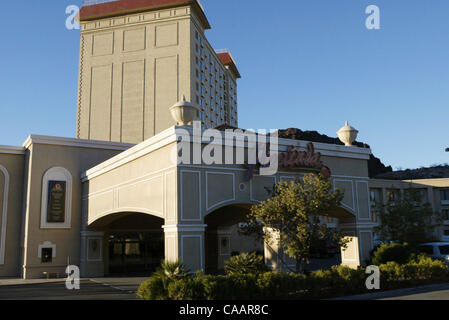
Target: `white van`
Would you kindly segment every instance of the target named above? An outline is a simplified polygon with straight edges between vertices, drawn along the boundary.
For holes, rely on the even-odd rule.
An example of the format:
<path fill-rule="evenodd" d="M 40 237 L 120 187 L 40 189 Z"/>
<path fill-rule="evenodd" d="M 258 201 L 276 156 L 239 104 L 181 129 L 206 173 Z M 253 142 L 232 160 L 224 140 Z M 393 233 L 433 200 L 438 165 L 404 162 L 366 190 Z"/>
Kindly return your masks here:
<path fill-rule="evenodd" d="M 434 243 L 425 243 L 418 246 L 418 250 L 422 253 L 425 253 L 431 257 L 431 258 L 440 260 L 445 261 L 448 265 L 449 263 L 449 242 L 436 242 Z"/>

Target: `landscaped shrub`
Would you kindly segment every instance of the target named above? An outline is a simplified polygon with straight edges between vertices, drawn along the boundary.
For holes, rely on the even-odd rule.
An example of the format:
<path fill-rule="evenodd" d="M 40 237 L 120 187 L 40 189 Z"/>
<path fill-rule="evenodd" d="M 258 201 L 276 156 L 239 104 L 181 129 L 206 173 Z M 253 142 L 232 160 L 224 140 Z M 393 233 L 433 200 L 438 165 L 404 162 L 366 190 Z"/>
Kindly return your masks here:
<path fill-rule="evenodd" d="M 165 300 L 169 299 L 168 290 L 170 283 L 179 280 L 189 278 L 188 270 L 183 264 L 178 261 L 174 262 L 167 261 L 163 261 L 160 268 L 155 272 L 149 280 L 141 284 L 137 292 L 138 296 L 144 299 L 149 300 Z"/>
<path fill-rule="evenodd" d="M 329 270 L 321 270 L 307 275 L 291 273 L 280 273 L 274 272 L 243 274 L 235 274 L 215 276 L 198 273 L 195 277 L 187 275 L 171 277 L 165 283 L 158 272 L 153 277 L 140 286 L 138 293 L 141 298 L 149 300 L 158 300 L 162 299 L 175 300 L 240 300 L 295 299 L 328 298 L 369 292 L 365 286 L 366 276 L 365 269 L 361 268 L 356 270 L 341 266 L 336 266 Z M 435 260 L 423 255 L 419 255 L 404 265 L 391 261 L 379 266 L 380 272 L 381 289 L 385 290 L 449 280 L 449 268 L 444 262 Z"/>
<path fill-rule="evenodd" d="M 225 261 L 225 272 L 228 274 L 253 274 L 260 273 L 268 271 L 268 269 L 264 262 L 263 255 L 259 255 L 254 252 L 252 253 L 243 253 L 239 255 L 230 258 L 229 260 Z"/>
<path fill-rule="evenodd" d="M 203 284 L 203 280 L 200 275 L 196 277 L 189 277 L 173 281 L 168 285 L 167 293 L 168 297 L 172 300 L 206 300 L 205 292 Z"/>
<path fill-rule="evenodd" d="M 404 264 L 408 262 L 415 251 L 412 247 L 407 244 L 391 243 L 393 244 L 381 244 L 377 250 L 373 254 L 371 264 L 379 266 L 379 265 L 384 264 L 390 262 L 396 262 L 400 264 Z"/>
<path fill-rule="evenodd" d="M 303 275 L 304 274 L 287 273 L 267 272 L 267 273 L 260 274 L 257 280 L 257 284 L 260 292 L 261 299 L 286 299 L 293 298 L 296 296 L 300 296 L 305 294 L 307 276 Z"/>
<path fill-rule="evenodd" d="M 151 277 L 150 279 L 142 283 L 139 287 L 137 293 L 138 297 L 145 300 L 168 300 L 169 298 L 167 289 L 164 287 L 164 283 L 160 277 Z"/>
<path fill-rule="evenodd" d="M 444 262 L 432 259 L 424 255 L 420 255 L 415 259 L 405 264 L 399 264 L 395 262 L 389 262 L 380 266 L 381 285 L 383 289 L 399 288 L 414 285 L 425 284 L 430 282 L 447 281 L 449 278 L 449 267 Z"/>

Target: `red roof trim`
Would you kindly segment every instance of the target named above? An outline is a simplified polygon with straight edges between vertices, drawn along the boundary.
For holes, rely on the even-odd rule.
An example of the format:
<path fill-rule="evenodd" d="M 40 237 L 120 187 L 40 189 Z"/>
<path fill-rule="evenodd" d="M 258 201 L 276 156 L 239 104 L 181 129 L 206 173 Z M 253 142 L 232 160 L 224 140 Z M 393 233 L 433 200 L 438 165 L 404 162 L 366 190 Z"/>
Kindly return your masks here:
<path fill-rule="evenodd" d="M 236 78 L 241 78 L 241 76 L 235 63 L 230 53 L 229 52 L 226 52 L 222 53 L 217 53 L 218 58 L 220 59 L 223 64 L 229 66 L 232 72 L 235 74 Z"/>

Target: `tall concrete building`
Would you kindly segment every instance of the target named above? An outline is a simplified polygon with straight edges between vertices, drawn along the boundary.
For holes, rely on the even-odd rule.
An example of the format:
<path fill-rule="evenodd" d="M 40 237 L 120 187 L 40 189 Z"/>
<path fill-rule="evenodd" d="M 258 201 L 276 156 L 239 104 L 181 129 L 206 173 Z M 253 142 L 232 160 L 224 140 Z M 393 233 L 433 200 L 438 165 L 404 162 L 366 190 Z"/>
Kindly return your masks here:
<path fill-rule="evenodd" d="M 176 124 L 170 115 L 169 108 L 184 96 L 202 109 L 198 117 L 203 121 L 203 127 L 208 128 L 223 124 L 238 127 L 237 108 L 237 80 L 240 76 L 234 60 L 228 50 L 215 51 L 205 36 L 205 31 L 211 28 L 201 4 L 195 0 L 117 0 L 105 2 L 92 1 L 83 7 L 80 12 L 81 35 L 77 123 L 76 137 L 82 139 L 132 143 L 139 143 Z"/>
<path fill-rule="evenodd" d="M 215 52 L 203 34 L 210 26 L 200 4 L 192 0 L 122 0 L 97 3 L 88 2 L 80 11 L 81 35 L 77 138 L 52 137 L 31 135 L 22 146 L 0 146 L 0 277 L 38 278 L 48 276 L 64 276 L 67 265 L 78 266 L 82 277 L 100 277 L 106 275 L 148 275 L 164 260 L 180 260 L 192 271 L 215 272 L 222 269 L 226 260 L 238 252 L 262 251 L 270 268 L 288 270 L 296 265 L 278 248 L 239 234 L 238 226 L 245 222 L 252 206 L 268 199 L 267 189 L 279 182 L 297 180 L 311 172 L 324 172 L 332 179 L 334 186 L 346 193 L 341 206 L 327 215 L 325 223 L 340 230 L 353 240 L 342 254 L 342 263 L 355 268 L 365 262 L 372 247 L 374 222 L 369 203 L 369 169 L 371 149 L 283 138 L 277 142 L 279 159 L 290 159 L 279 163 L 279 170 L 271 175 L 265 175 L 243 163 L 229 163 L 225 153 L 243 153 L 247 159 L 252 146 L 245 142 L 245 134 L 235 133 L 235 139 L 221 131 L 222 145 L 216 144 L 218 161 L 212 163 L 181 161 L 174 156 L 180 147 L 196 151 L 195 130 L 189 125 L 175 126 L 180 117 L 170 114 L 170 108 L 175 104 L 185 111 L 190 104 L 176 103 L 184 96 L 200 108 L 197 116 L 203 120 L 203 129 L 222 124 L 238 127 L 236 81 L 240 76 L 232 56 L 226 51 Z M 207 150 L 211 145 L 203 140 L 199 151 Z"/>

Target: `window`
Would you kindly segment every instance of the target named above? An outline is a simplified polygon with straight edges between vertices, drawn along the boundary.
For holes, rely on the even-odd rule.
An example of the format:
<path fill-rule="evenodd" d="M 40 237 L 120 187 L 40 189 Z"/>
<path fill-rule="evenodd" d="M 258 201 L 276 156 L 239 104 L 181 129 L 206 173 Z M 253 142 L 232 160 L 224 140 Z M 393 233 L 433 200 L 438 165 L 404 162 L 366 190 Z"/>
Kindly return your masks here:
<path fill-rule="evenodd" d="M 449 255 L 449 245 L 442 245 L 444 246 L 439 246 L 439 250 L 441 255 Z"/>
<path fill-rule="evenodd" d="M 425 246 L 421 246 L 418 248 L 421 253 L 424 253 L 429 255 L 433 255 L 434 252 L 433 247 L 434 246 L 427 245 L 423 245 Z"/>
<path fill-rule="evenodd" d="M 52 248 L 44 248 L 42 249 L 42 253 L 41 262 L 44 263 L 50 263 L 52 262 L 53 250 Z"/>
<path fill-rule="evenodd" d="M 41 259 L 41 263 L 52 263 L 54 258 L 56 258 L 56 245 L 52 243 L 49 241 L 45 241 L 44 243 L 39 245 L 38 248 L 38 258 Z"/>
<path fill-rule="evenodd" d="M 445 229 L 447 230 L 444 230 L 444 236 L 449 236 L 449 229 Z"/>
<path fill-rule="evenodd" d="M 448 220 L 449 220 L 449 209 L 443 209 L 441 210 L 443 217 L 443 219 Z"/>
<path fill-rule="evenodd" d="M 387 191 L 387 197 L 389 201 L 398 201 L 400 198 L 400 191 L 398 190 L 393 190 L 391 189 Z"/>
<path fill-rule="evenodd" d="M 449 201 L 449 189 L 444 189 L 440 190 L 440 196 L 442 201 Z"/>
<path fill-rule="evenodd" d="M 44 174 L 42 188 L 41 213 L 41 228 L 46 229 L 69 229 L 71 226 L 71 212 L 72 190 L 72 177 L 69 171 L 64 168 L 59 167 L 55 167 L 50 169 Z"/>

